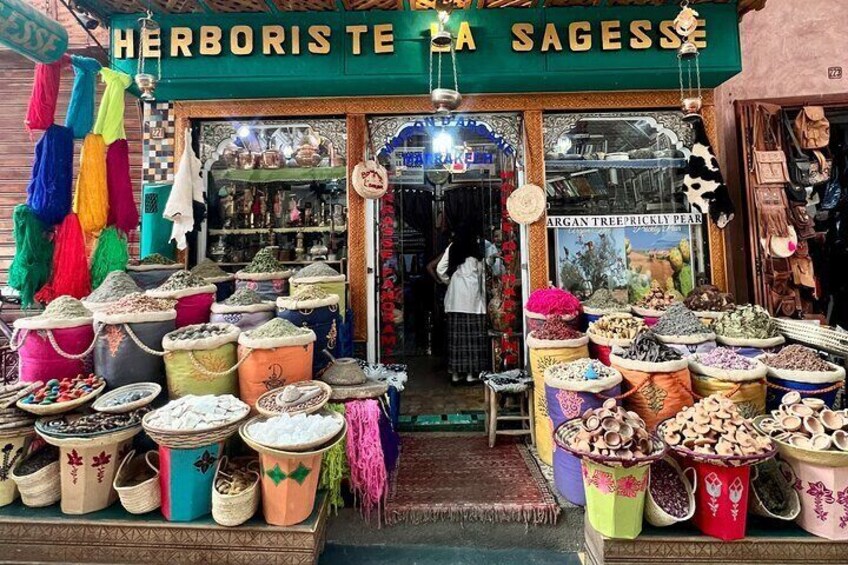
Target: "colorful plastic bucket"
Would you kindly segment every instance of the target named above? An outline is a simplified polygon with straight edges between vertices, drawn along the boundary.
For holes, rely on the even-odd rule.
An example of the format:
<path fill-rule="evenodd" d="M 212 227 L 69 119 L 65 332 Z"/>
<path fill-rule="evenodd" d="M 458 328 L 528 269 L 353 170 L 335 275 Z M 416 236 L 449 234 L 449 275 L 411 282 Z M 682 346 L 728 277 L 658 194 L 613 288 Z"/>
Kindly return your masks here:
<path fill-rule="evenodd" d="M 215 293 L 201 293 L 182 297 L 178 299 L 175 307 L 177 314 L 175 325 L 177 329 L 194 324 L 206 323 L 210 321 L 211 306 L 215 301 Z"/>
<path fill-rule="evenodd" d="M 15 482 L 11 476 L 11 472 L 17 463 L 25 457 L 29 444 L 34 432 L 31 427 L 27 432 L 20 434 L 0 436 L 0 450 L 2 450 L 3 456 L 0 460 L 0 507 L 10 504 L 18 497 L 18 490 Z"/>
<path fill-rule="evenodd" d="M 548 411 L 554 430 L 567 421 L 577 418 L 588 409 L 598 408 L 603 404 L 604 398 L 595 393 L 571 391 L 559 388 L 555 388 L 545 384 L 545 392 Z M 583 507 L 586 503 L 585 494 L 581 477 L 581 461 L 573 455 L 560 448 L 554 442 L 552 461 L 556 488 L 571 503 Z M 620 392 L 620 384 L 602 392 L 606 396 L 617 396 Z"/>
<path fill-rule="evenodd" d="M 42 330 L 20 330 L 18 337 L 19 378 L 21 382 L 47 381 L 51 379 L 71 378 L 83 373 L 91 372 L 93 368 L 93 355 L 88 355 L 81 359 L 70 359 L 63 356 L 54 348 L 49 339 L 48 332 L 52 333 L 54 340 L 61 351 L 75 356 L 83 353 L 89 348 L 94 340 L 94 331 L 91 323 L 77 327 Z"/>
<path fill-rule="evenodd" d="M 695 490 L 696 508 L 693 520 L 694 524 L 706 535 L 726 541 L 737 540 L 745 537 L 750 483 L 750 466 L 729 467 L 698 461 L 688 461 L 687 465 L 695 469 L 697 486 Z"/>
<path fill-rule="evenodd" d="M 848 541 L 848 467 L 827 467 L 790 458 L 786 458 L 795 476 L 794 487 L 798 493 L 801 505 L 801 511 L 796 520 L 797 524 L 806 531 L 816 536 L 837 541 Z"/>
<path fill-rule="evenodd" d="M 217 463 L 222 454 L 223 443 L 215 443 L 191 449 L 175 449 L 159 445 L 161 501 L 161 512 L 168 521 L 187 522 L 211 514 L 213 484 Z"/>
<path fill-rule="evenodd" d="M 617 539 L 635 539 L 641 532 L 645 499 L 648 483 L 649 464 L 630 467 L 611 467 L 585 459 L 582 462 L 583 485 L 585 489 L 587 516 L 592 527 L 606 537 Z"/>

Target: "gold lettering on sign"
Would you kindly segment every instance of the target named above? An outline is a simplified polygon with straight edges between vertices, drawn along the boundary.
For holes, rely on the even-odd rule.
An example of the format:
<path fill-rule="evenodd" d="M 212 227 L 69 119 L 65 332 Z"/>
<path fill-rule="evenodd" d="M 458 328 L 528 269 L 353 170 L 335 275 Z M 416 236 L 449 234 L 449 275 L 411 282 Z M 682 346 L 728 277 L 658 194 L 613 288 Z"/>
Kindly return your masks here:
<path fill-rule="evenodd" d="M 534 29 L 533 23 L 514 23 L 511 29 L 513 37 L 512 46 L 512 50 L 518 52 L 527 52 L 532 51 L 534 44 L 532 36 Z"/>
<path fill-rule="evenodd" d="M 279 25 L 262 26 L 262 49 L 263 55 L 269 55 L 273 54 L 280 55 L 285 55 L 285 50 L 283 46 L 285 38 L 285 29 Z"/>
<path fill-rule="evenodd" d="M 133 30 L 129 29 L 125 30 L 118 29 L 114 29 L 113 33 L 112 46 L 116 58 L 122 59 L 125 58 L 134 58 L 135 54 L 134 35 Z"/>
<path fill-rule="evenodd" d="M 698 20 L 696 29 L 690 36 L 690 40 L 697 48 L 702 49 L 707 48 L 706 33 L 706 21 L 702 19 Z"/>
<path fill-rule="evenodd" d="M 361 36 L 367 32 L 367 25 L 346 25 L 346 31 L 351 37 L 351 53 L 354 55 L 361 55 L 362 51 L 361 40 Z"/>
<path fill-rule="evenodd" d="M 244 25 L 238 25 L 232 27 L 230 34 L 230 49 L 233 55 L 240 56 L 250 55 L 253 50 L 253 30 L 250 26 Z"/>
<path fill-rule="evenodd" d="M 220 27 L 214 26 L 201 26 L 200 31 L 201 38 L 200 53 L 201 55 L 212 56 L 220 55 L 222 51 L 221 38 L 222 40 L 222 31 Z"/>
<path fill-rule="evenodd" d="M 653 44 L 651 37 L 646 33 L 652 29 L 652 23 L 648 20 L 636 20 L 631 22 L 630 27 L 630 31 L 631 35 L 630 44 L 631 49 L 638 50 L 643 50 L 651 48 Z"/>
<path fill-rule="evenodd" d="M 678 49 L 682 43 L 680 38 L 675 31 L 673 21 L 669 20 L 665 20 L 660 23 L 659 29 L 661 36 L 659 42 L 660 47 L 663 49 Z"/>
<path fill-rule="evenodd" d="M 193 39 L 193 32 L 191 28 L 185 27 L 175 27 L 171 29 L 170 38 L 170 57 L 174 58 L 181 57 L 191 58 L 192 54 L 190 49 Z"/>
<path fill-rule="evenodd" d="M 313 54 L 325 55 L 330 53 L 330 46 L 331 28 L 326 25 L 313 25 L 308 28 L 308 33 L 311 39 L 308 45 L 309 52 Z"/>
<path fill-rule="evenodd" d="M 291 53 L 294 55 L 298 55 L 301 53 L 300 36 L 300 26 L 293 26 L 290 31 L 290 37 Z"/>
<path fill-rule="evenodd" d="M 470 26 L 468 22 L 464 21 L 460 23 L 457 33 L 456 44 L 456 50 L 461 51 L 465 50 L 472 51 L 476 51 L 476 43 Z"/>
<path fill-rule="evenodd" d="M 393 24 L 377 24 L 373 26 L 374 42 L 374 53 L 377 54 L 394 53 L 394 47 Z"/>
<path fill-rule="evenodd" d="M 618 50 L 622 49 L 621 36 L 621 22 L 617 20 L 612 21 L 601 21 L 601 40 L 602 50 L 608 51 L 611 50 Z"/>
<path fill-rule="evenodd" d="M 583 52 L 591 50 L 592 46 L 591 23 L 583 21 L 585 22 L 574 22 L 569 25 L 569 43 L 571 51 L 579 52 Z"/>
<path fill-rule="evenodd" d="M 142 43 L 141 48 L 142 56 L 146 58 L 155 58 L 160 56 L 161 46 L 161 37 L 160 30 L 147 30 L 142 33 Z"/>
<path fill-rule="evenodd" d="M 548 23 L 545 28 L 540 49 L 543 52 L 547 52 L 552 48 L 556 51 L 562 51 L 563 47 L 558 34 L 556 27 L 553 23 Z"/>

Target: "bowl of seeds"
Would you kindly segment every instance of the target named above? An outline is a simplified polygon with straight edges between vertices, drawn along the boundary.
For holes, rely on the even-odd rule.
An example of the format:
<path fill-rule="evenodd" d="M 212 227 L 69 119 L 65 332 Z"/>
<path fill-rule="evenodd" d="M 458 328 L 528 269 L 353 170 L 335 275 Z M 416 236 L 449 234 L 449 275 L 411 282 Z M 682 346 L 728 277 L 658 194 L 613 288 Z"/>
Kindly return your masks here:
<path fill-rule="evenodd" d="M 666 456 L 651 464 L 650 476 L 645 508 L 645 518 L 652 525 L 658 527 L 665 527 L 688 520 L 693 517 L 696 507 L 694 493 L 694 480 L 690 480 L 673 458 Z"/>
<path fill-rule="evenodd" d="M 749 505 L 750 513 L 768 518 L 786 521 L 791 521 L 798 517 L 801 510 L 800 498 L 794 487 L 794 474 L 786 462 L 771 459 L 758 464 L 752 468 L 751 485 L 751 495 Z"/>

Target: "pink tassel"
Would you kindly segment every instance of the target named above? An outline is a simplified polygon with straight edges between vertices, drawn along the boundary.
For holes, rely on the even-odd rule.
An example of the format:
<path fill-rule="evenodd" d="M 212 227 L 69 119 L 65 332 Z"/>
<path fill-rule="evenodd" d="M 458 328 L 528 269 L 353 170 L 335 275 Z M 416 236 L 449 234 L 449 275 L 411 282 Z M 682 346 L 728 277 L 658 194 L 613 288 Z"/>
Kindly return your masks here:
<path fill-rule="evenodd" d="M 114 225 L 120 230 L 128 234 L 135 230 L 138 226 L 139 220 L 139 212 L 135 202 L 130 172 L 128 143 L 125 139 L 119 139 L 109 145 L 106 158 L 109 205 L 108 216 L 108 225 Z"/>
<path fill-rule="evenodd" d="M 388 493 L 388 481 L 379 430 L 380 407 L 375 399 L 347 401 L 345 415 L 348 427 L 346 450 L 350 471 L 350 480 L 351 486 L 361 505 L 361 509 L 366 520 L 370 520 L 372 511 L 377 510 L 378 526 L 381 518 L 380 512 Z"/>
<path fill-rule="evenodd" d="M 70 64 L 70 59 L 68 55 L 63 55 L 59 60 L 48 64 L 36 64 L 33 87 L 25 121 L 26 130 L 46 130 L 53 125 L 58 97 L 61 73 L 62 69 Z"/>

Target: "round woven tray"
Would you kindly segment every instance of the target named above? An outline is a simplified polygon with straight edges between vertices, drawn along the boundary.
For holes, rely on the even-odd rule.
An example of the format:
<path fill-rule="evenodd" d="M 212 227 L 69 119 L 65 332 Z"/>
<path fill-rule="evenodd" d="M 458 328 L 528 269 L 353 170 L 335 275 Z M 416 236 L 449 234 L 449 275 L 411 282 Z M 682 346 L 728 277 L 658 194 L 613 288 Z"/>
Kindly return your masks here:
<path fill-rule="evenodd" d="M 101 396 L 93 403 L 92 408 L 96 411 L 108 413 L 125 413 L 146 406 L 154 401 L 161 392 L 162 386 L 156 383 L 137 383 L 124 386 L 111 391 Z M 123 404 L 110 406 L 109 402 L 113 399 L 136 391 L 148 392 L 149 394 L 141 399 Z"/>
<path fill-rule="evenodd" d="M 340 431 L 318 448 L 302 451 L 294 451 L 277 449 L 254 441 L 246 432 L 246 428 L 255 420 L 261 419 L 261 417 L 255 417 L 239 427 L 239 433 L 244 442 L 250 447 L 259 453 L 266 453 L 278 456 L 289 457 L 303 457 L 323 453 L 329 450 L 341 441 L 345 439 L 347 432 L 346 422 Z M 340 413 L 338 416 L 343 418 Z"/>
<path fill-rule="evenodd" d="M 249 415 L 250 409 L 246 404 L 240 415 L 231 421 L 201 430 L 189 431 L 171 431 L 152 427 L 149 422 L 154 411 L 145 415 L 142 421 L 142 425 L 145 431 L 158 445 L 174 449 L 193 449 L 207 445 L 223 442 L 235 433 L 244 419 Z"/>
<path fill-rule="evenodd" d="M 825 467 L 836 468 L 841 468 L 848 467 L 848 452 L 831 449 L 822 451 L 797 447 L 783 441 L 771 437 L 772 441 L 776 446 L 782 457 L 789 458 L 802 462 Z M 762 415 L 754 418 L 753 423 L 756 429 L 762 433 L 764 433 L 760 426 L 762 420 L 771 417 L 768 415 Z"/>
<path fill-rule="evenodd" d="M 93 400 L 105 390 L 106 385 L 105 380 L 101 385 L 89 393 L 74 400 L 46 405 L 25 404 L 22 399 L 17 401 L 16 406 L 22 410 L 40 416 L 46 416 L 62 414 L 73 410 Z"/>
<path fill-rule="evenodd" d="M 274 452 L 299 454 L 315 450 L 319 450 L 341 433 L 346 435 L 346 422 L 343 415 L 337 412 L 323 411 L 320 415 L 330 416 L 341 421 L 342 425 L 341 430 L 332 434 L 329 434 L 319 440 L 298 444 L 283 447 L 264 444 L 257 441 L 249 436 L 248 429 L 251 424 L 264 420 L 265 418 L 257 416 L 250 419 L 240 428 L 239 432 L 246 443 L 258 451 L 257 446 Z"/>
<path fill-rule="evenodd" d="M 666 454 L 667 448 L 664 442 L 655 435 L 651 436 L 653 450 L 650 455 L 637 459 L 628 459 L 612 456 L 605 456 L 577 451 L 570 447 L 570 438 L 579 431 L 582 421 L 579 417 L 565 422 L 555 429 L 554 440 L 557 446 L 580 459 L 587 459 L 608 466 L 629 468 L 630 467 L 647 465 L 661 458 Z"/>
<path fill-rule="evenodd" d="M 300 413 L 311 414 L 320 410 L 325 406 L 330 399 L 332 388 L 327 384 L 321 381 L 313 380 L 306 380 L 286 385 L 299 387 L 308 386 L 317 386 L 323 390 L 315 402 L 311 402 L 307 407 L 298 409 L 296 405 L 290 409 L 279 408 L 275 410 L 264 408 L 261 405 L 264 399 L 270 398 L 282 393 L 283 388 L 274 389 L 263 394 L 258 398 L 255 404 L 255 408 L 260 415 L 267 417 L 277 416 L 283 414 L 295 415 Z"/>
<path fill-rule="evenodd" d="M 716 455 L 697 453 L 686 448 L 681 445 L 676 446 L 668 446 L 669 450 L 678 455 L 698 462 L 711 464 L 724 467 L 734 467 L 749 466 L 773 457 L 777 452 L 777 448 L 773 446 L 772 449 L 764 453 L 746 456 L 732 455 L 733 456 Z M 665 424 L 673 418 L 670 418 L 660 423 L 657 427 L 656 432 L 662 438 Z M 772 438 L 773 444 L 777 443 Z M 760 431 L 758 427 L 756 431 Z"/>

